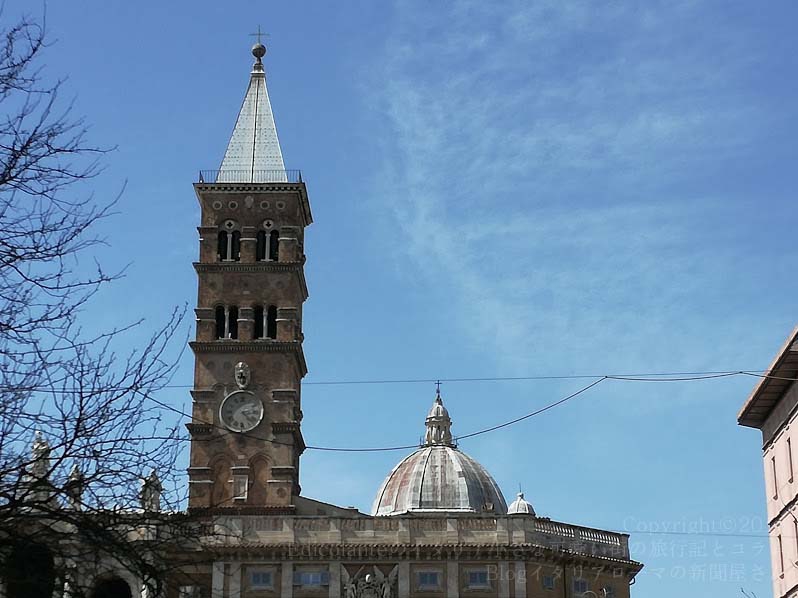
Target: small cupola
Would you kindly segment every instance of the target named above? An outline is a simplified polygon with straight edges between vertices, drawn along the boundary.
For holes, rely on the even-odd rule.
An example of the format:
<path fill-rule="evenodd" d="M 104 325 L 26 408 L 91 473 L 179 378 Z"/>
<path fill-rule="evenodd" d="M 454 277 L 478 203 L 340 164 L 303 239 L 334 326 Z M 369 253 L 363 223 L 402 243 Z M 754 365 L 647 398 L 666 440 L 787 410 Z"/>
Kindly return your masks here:
<path fill-rule="evenodd" d="M 451 432 L 452 421 L 447 410 L 443 404 L 440 392 L 440 388 L 438 387 L 435 400 L 425 420 L 426 430 L 424 440 L 424 446 L 438 445 L 455 446 Z"/>
<path fill-rule="evenodd" d="M 509 505 L 507 512 L 509 514 L 525 514 L 535 516 L 535 512 L 531 503 L 525 500 L 523 492 L 519 492 L 516 499 Z"/>

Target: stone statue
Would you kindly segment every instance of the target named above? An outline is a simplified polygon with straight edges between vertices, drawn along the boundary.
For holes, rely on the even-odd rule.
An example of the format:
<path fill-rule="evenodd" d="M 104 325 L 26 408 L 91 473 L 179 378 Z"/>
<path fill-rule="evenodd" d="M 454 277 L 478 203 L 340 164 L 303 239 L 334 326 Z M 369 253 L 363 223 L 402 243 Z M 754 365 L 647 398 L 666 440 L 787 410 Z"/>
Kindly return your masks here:
<path fill-rule="evenodd" d="M 245 390 L 249 385 L 251 377 L 250 367 L 243 361 L 239 362 L 235 365 L 235 380 L 237 385 L 240 390 Z"/>
<path fill-rule="evenodd" d="M 396 581 L 398 574 L 398 566 L 394 566 L 390 573 L 386 576 L 378 566 L 372 566 L 372 571 L 362 576 L 363 570 L 362 567 L 355 575 L 350 577 L 345 567 L 342 567 L 342 594 L 343 598 L 394 598 L 397 596 L 396 589 Z"/>
<path fill-rule="evenodd" d="M 85 477 L 77 464 L 74 464 L 70 472 L 65 488 L 65 493 L 67 497 L 69 507 L 75 510 L 81 510 L 81 505 L 82 495 L 85 483 Z"/>
<path fill-rule="evenodd" d="M 154 468 L 148 476 L 142 479 L 142 485 L 140 493 L 140 501 L 142 509 L 147 512 L 159 512 L 161 508 L 160 499 L 163 488 Z"/>
<path fill-rule="evenodd" d="M 50 464 L 49 458 L 51 450 L 49 444 L 41 431 L 36 431 L 32 445 L 31 454 L 31 462 L 29 468 L 29 472 L 33 477 L 41 479 L 45 478 L 49 472 Z"/>

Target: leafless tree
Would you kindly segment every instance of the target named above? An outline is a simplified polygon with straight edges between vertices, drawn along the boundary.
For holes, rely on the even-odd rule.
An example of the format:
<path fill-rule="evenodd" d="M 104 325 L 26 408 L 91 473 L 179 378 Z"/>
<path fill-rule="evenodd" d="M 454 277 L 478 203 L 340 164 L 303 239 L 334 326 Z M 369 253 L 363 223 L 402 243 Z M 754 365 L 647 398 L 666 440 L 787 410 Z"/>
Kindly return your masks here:
<path fill-rule="evenodd" d="M 9 595 L 52 595 L 54 585 L 70 582 L 74 596 L 86 589 L 69 576 L 71 569 L 96 559 L 110 558 L 149 583 L 160 584 L 164 574 L 152 557 L 163 537 L 162 527 L 147 528 L 145 522 L 159 523 L 177 504 L 174 463 L 180 435 L 177 426 L 164 425 L 162 409 L 152 398 L 169 380 L 174 370 L 173 341 L 181 323 L 182 310 L 175 310 L 145 344 L 129 354 L 118 353 L 119 342 L 136 322 L 90 336 L 80 328 L 84 310 L 100 288 L 118 278 L 121 272 L 109 273 L 93 260 L 94 250 L 102 245 L 96 225 L 113 214 L 115 199 L 101 201 L 89 194 L 88 183 L 99 173 L 106 150 L 88 142 L 86 122 L 74 116 L 72 103 L 62 99 L 62 80 L 51 75 L 42 59 L 48 48 L 44 27 L 38 19 L 26 18 L 0 26 L 0 576 Z M 161 481 L 149 480 L 142 503 L 141 481 L 154 467 Z M 131 545 L 131 525 L 139 529 L 136 546 Z M 156 510 L 159 493 L 163 511 Z M 160 494 L 159 483 L 168 489 Z"/>

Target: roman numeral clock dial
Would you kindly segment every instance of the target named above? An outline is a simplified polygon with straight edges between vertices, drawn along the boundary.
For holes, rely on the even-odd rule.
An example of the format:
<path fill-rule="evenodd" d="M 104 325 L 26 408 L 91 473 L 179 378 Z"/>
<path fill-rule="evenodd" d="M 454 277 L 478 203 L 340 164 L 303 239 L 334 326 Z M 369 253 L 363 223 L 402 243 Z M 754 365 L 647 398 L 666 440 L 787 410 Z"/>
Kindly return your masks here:
<path fill-rule="evenodd" d="M 252 393 L 248 391 L 238 390 L 227 395 L 223 401 L 220 408 L 220 419 L 224 426 L 231 431 L 236 432 L 246 432 L 255 428 L 263 418 L 264 410 L 261 400 Z"/>

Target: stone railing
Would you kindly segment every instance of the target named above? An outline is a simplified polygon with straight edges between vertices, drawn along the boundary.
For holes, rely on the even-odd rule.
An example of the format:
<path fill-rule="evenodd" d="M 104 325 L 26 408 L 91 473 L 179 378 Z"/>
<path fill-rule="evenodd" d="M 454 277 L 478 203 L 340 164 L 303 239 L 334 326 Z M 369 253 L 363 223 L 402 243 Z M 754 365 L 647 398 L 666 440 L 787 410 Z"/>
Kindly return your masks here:
<path fill-rule="evenodd" d="M 222 516 L 217 519 L 213 534 L 204 540 L 210 543 L 235 544 L 261 543 L 270 544 L 331 544 L 438 545 L 477 544 L 503 546 L 518 544 L 527 544 L 588 554 L 629 559 L 628 535 L 526 516 L 482 517 L 476 516 L 436 517 L 297 517 L 275 516 Z"/>

